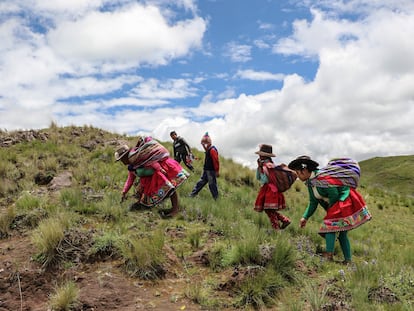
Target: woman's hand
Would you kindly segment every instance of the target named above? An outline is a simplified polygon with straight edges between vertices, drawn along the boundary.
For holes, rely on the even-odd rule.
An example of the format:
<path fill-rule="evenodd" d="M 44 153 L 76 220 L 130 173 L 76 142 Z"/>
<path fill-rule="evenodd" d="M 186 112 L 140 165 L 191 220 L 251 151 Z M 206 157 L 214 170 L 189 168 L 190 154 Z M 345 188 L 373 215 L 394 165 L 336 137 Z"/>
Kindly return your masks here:
<path fill-rule="evenodd" d="M 122 193 L 121 202 L 122 204 L 126 199 L 126 193 Z"/>
<path fill-rule="evenodd" d="M 302 218 L 301 217 L 300 224 L 300 228 L 304 228 L 306 226 L 307 220 L 308 219 Z"/>

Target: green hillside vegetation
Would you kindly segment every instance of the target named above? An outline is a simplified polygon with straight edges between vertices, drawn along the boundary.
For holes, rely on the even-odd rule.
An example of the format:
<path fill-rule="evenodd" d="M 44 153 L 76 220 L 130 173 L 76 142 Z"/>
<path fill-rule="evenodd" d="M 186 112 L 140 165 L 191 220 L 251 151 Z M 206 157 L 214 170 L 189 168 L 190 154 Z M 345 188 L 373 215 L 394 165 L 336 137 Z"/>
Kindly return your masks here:
<path fill-rule="evenodd" d="M 378 157 L 359 162 L 362 173 L 362 178 L 361 182 L 363 186 L 378 188 L 387 192 L 414 197 L 414 155 L 410 155 L 406 156 Z"/>
<path fill-rule="evenodd" d="M 181 212 L 176 218 L 162 219 L 157 211 L 171 207 L 169 199 L 155 209 L 130 209 L 134 202 L 132 188 L 126 202 L 120 204 L 121 192 L 127 173 L 126 167 L 113 159 L 115 147 L 122 141 L 135 145 L 135 138 L 111 133 L 92 127 L 60 127 L 53 125 L 28 137 L 15 132 L 0 132 L 0 231 L 0 257 L 13 250 L 5 246 L 12 239 L 17 244 L 29 241 L 27 255 L 14 257 L 0 267 L 0 308 L 28 306 L 36 301 L 40 310 L 93 310 L 85 307 L 94 305 L 96 310 L 114 310 L 100 301 L 88 285 L 96 279 L 102 284 L 99 265 L 111 265 L 110 274 L 121 273 L 126 283 L 133 279 L 137 292 L 144 287 L 147 292 L 154 293 L 145 308 L 156 310 L 368 310 L 414 310 L 414 200 L 412 196 L 414 164 L 414 156 L 369 159 L 361 163 L 363 174 L 361 191 L 373 216 L 372 221 L 349 233 L 353 255 L 353 264 L 345 266 L 339 263 L 343 260 L 338 242 L 335 247 L 335 262 L 326 262 L 320 254 L 324 247 L 324 241 L 317 233 L 324 212 L 320 208 L 302 230 L 297 226 L 308 201 L 308 189 L 298 180 L 285 194 L 288 207 L 283 213 L 292 218 L 292 224 L 283 231 L 274 232 L 266 215 L 252 210 L 259 186 L 255 178 L 255 172 L 221 156 L 221 173 L 218 179 L 220 198 L 214 202 L 206 186 L 195 198 L 187 197 L 202 172 L 203 153 L 195 149 L 195 171 L 178 190 Z M 27 277 L 20 279 L 19 275 L 29 273 L 30 261 L 35 267 L 33 280 L 46 276 L 57 286 L 38 289 L 32 298 L 28 292 Z M 66 172 L 71 172 L 71 184 L 61 188 L 53 188 L 53 180 Z M 115 302 L 124 305 L 124 310 L 132 310 L 138 296 L 129 307 L 120 295 Z M 162 289 L 165 279 L 173 280 L 173 288 Z M 161 142 L 171 151 L 171 142 Z M 51 181 L 43 186 L 39 180 Z M 167 299 L 161 304 L 164 295 Z"/>

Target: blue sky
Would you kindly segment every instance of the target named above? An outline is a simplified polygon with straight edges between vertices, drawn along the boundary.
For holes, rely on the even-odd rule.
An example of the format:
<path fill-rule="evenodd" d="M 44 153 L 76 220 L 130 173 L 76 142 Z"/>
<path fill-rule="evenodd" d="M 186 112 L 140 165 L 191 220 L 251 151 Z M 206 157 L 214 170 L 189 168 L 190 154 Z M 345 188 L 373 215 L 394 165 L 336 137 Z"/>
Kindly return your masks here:
<path fill-rule="evenodd" d="M 342 0 L 293 0 L 165 0 L 143 1 L 121 0 L 116 1 L 98 0 L 2 0 L 0 7 L 0 130 L 45 129 L 53 122 L 59 126 L 76 125 L 90 125 L 121 134 L 146 134 L 168 142 L 170 130 L 175 130 L 194 147 L 201 150 L 200 139 L 207 130 L 221 154 L 247 166 L 254 167 L 259 143 L 272 144 L 279 162 L 288 162 L 299 155 L 308 154 L 322 164 L 334 157 L 347 156 L 362 160 L 377 156 L 414 154 L 412 126 L 414 115 L 414 2 L 410 0 Z"/>

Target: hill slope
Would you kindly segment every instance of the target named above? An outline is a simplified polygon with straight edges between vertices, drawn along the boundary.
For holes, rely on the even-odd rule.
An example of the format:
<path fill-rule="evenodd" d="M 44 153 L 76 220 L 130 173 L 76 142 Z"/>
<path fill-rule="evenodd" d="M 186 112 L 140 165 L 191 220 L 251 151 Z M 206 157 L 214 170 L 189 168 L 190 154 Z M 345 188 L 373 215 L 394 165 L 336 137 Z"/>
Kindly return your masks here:
<path fill-rule="evenodd" d="M 335 249 L 336 262 L 325 262 L 320 253 L 325 244 L 317 232 L 324 213 L 319 208 L 305 229 L 299 229 L 298 223 L 307 204 L 307 189 L 298 181 L 285 194 L 288 207 L 282 212 L 292 219 L 292 224 L 284 231 L 273 231 L 265 214 L 252 211 L 259 186 L 252 171 L 222 157 L 219 182 L 220 200 L 214 201 L 206 186 L 195 199 L 187 197 L 202 172 L 202 160 L 195 161 L 196 172 L 178 189 L 181 211 L 178 217 L 164 220 L 157 211 L 170 207 L 169 200 L 154 209 L 134 208 L 132 192 L 127 202 L 120 203 L 120 194 L 126 175 L 126 168 L 113 160 L 114 149 L 120 142 L 135 143 L 135 138 L 106 132 L 92 127 L 51 127 L 42 131 L 0 132 L 0 310 L 87 310 L 226 310 L 253 309 L 286 310 L 334 310 L 339 311 L 362 310 L 409 310 L 414 302 L 414 273 L 412 262 L 414 231 L 414 201 L 376 195 L 374 180 L 380 167 L 385 167 L 392 184 L 377 183 L 380 188 L 392 187 L 401 178 L 399 170 L 388 170 L 387 164 L 402 165 L 405 171 L 412 171 L 412 164 L 400 164 L 400 157 L 368 160 L 361 163 L 363 173 L 361 190 L 373 215 L 373 221 L 350 233 L 354 263 L 349 266 L 340 265 L 341 254 L 338 244 Z M 409 188 L 403 180 L 395 190 Z M 202 159 L 204 154 L 194 150 L 195 155 Z M 398 219 L 391 227 L 389 219 Z M 171 150 L 171 143 L 165 142 L 166 146 Z"/>
<path fill-rule="evenodd" d="M 394 192 L 403 196 L 408 195 L 414 198 L 414 155 L 409 155 L 405 156 L 377 157 L 367 160 L 359 162 L 361 169 L 361 184 L 367 187 L 377 187 L 387 191 Z"/>

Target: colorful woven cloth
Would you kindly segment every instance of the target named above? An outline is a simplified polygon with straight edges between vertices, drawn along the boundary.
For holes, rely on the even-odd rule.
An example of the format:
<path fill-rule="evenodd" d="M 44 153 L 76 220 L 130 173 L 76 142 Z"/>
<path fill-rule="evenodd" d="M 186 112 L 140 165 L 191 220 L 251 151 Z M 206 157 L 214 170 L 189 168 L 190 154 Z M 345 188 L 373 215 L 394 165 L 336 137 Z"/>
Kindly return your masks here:
<path fill-rule="evenodd" d="M 128 157 L 130 164 L 132 164 L 135 169 L 139 167 L 147 167 L 152 165 L 153 163 L 158 162 L 168 157 L 169 157 L 169 151 L 163 146 L 155 140 L 150 140 L 143 143 L 137 147 L 130 150 Z"/>
<path fill-rule="evenodd" d="M 320 228 L 319 233 L 320 235 L 324 236 L 325 233 L 334 232 L 346 231 L 354 229 L 358 227 L 371 219 L 372 217 L 366 205 L 365 201 L 359 193 L 353 188 L 351 188 L 349 197 L 343 201 L 338 201 L 327 210 L 327 213 Z"/>
<path fill-rule="evenodd" d="M 189 173 L 181 167 L 181 166 L 178 162 L 171 158 L 167 158 L 164 160 L 159 162 L 162 168 L 165 172 L 165 174 L 160 171 L 155 171 L 153 175 L 140 178 L 140 182 L 137 188 L 137 192 L 139 195 L 139 200 L 141 204 L 148 207 L 152 207 L 160 203 L 174 192 L 181 185 L 187 180 Z"/>
<path fill-rule="evenodd" d="M 358 185 L 360 177 L 360 168 L 358 164 L 355 160 L 348 158 L 337 158 L 329 161 L 327 165 L 319 170 L 316 174 L 314 179 L 308 180 L 312 186 L 323 187 L 348 186 L 354 188 L 356 188 Z"/>

